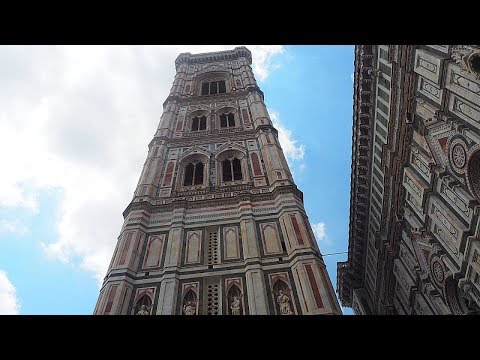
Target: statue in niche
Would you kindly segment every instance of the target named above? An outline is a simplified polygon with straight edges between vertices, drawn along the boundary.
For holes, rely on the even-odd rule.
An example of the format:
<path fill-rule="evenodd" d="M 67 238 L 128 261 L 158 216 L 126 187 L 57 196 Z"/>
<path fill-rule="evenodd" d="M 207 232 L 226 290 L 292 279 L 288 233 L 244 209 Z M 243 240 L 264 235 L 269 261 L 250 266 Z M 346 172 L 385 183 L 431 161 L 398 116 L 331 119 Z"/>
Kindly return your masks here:
<path fill-rule="evenodd" d="M 230 306 L 231 311 L 231 315 L 241 315 L 241 303 L 238 297 L 237 296 L 233 296 L 233 299 Z"/>
<path fill-rule="evenodd" d="M 183 307 L 184 315 L 196 315 L 196 302 L 193 300 L 189 300 L 187 301 L 186 301 Z"/>
<path fill-rule="evenodd" d="M 290 302 L 290 298 L 286 295 L 282 289 L 280 289 L 278 293 L 277 300 L 278 305 L 279 303 L 280 309 L 280 314 L 283 315 L 292 315 L 293 313 L 291 309 Z"/>
<path fill-rule="evenodd" d="M 135 314 L 138 315 L 150 315 L 149 308 L 145 305 L 141 305 L 140 310 Z"/>
<path fill-rule="evenodd" d="M 152 308 L 152 302 L 150 297 L 146 294 L 144 294 L 137 302 L 132 314 L 139 315 L 150 315 L 150 311 Z"/>

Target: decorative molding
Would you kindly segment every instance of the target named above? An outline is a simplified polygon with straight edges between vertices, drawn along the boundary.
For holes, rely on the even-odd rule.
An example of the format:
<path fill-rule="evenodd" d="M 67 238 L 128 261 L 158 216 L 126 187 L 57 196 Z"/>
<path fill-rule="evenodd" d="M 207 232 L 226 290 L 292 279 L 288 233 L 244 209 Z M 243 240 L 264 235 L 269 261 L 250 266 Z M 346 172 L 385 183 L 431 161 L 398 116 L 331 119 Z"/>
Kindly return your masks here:
<path fill-rule="evenodd" d="M 480 79 L 480 72 L 478 68 L 474 68 L 473 61 L 477 61 L 480 60 L 480 49 L 479 45 L 453 45 L 452 48 L 451 57 L 463 70 L 475 75 L 476 79 Z"/>

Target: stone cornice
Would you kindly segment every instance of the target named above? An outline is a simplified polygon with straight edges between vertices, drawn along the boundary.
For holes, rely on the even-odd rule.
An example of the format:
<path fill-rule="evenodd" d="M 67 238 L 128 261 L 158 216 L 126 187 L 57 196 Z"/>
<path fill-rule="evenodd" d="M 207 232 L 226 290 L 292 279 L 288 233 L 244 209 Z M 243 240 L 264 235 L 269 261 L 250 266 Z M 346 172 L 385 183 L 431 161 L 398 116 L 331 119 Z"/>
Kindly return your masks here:
<path fill-rule="evenodd" d="M 237 100 L 241 97 L 245 97 L 251 92 L 255 92 L 259 93 L 262 98 L 262 101 L 264 101 L 264 92 L 256 85 L 250 84 L 244 89 L 237 89 L 232 92 L 228 92 L 219 94 L 199 96 L 200 95 L 186 95 L 178 93 L 170 94 L 164 102 L 163 107 L 164 109 L 169 102 L 178 103 L 182 106 L 196 105 L 202 103 L 206 101 L 210 103 L 216 100 L 220 100 L 230 98 Z"/>
<path fill-rule="evenodd" d="M 160 212 L 170 212 L 178 208 L 190 209 L 199 208 L 206 208 L 231 204 L 237 204 L 243 201 L 252 202 L 256 202 L 276 199 L 279 195 L 286 194 L 293 194 L 303 205 L 303 192 L 296 187 L 296 185 L 288 185 L 278 186 L 271 191 L 260 193 L 252 193 L 251 190 L 243 191 L 236 191 L 232 189 L 233 196 L 191 201 L 186 197 L 168 198 L 156 198 L 155 200 L 145 201 L 146 197 L 141 197 L 143 200 L 137 201 L 138 197 L 131 202 L 123 212 L 124 219 L 132 211 L 145 210 L 151 213 Z M 165 200 L 172 201 L 168 203 L 161 203 Z M 210 194 L 214 195 L 218 192 L 211 192 Z"/>
<path fill-rule="evenodd" d="M 228 50 L 224 51 L 194 54 L 188 53 L 183 53 L 179 54 L 175 61 L 176 70 L 178 71 L 179 66 L 184 63 L 189 64 L 187 65 L 196 64 L 212 63 L 216 62 L 225 61 L 236 60 L 242 57 L 246 58 L 249 65 L 252 64 L 252 55 L 249 49 L 243 46 L 239 46 L 232 50 Z"/>
<path fill-rule="evenodd" d="M 361 287 L 364 275 L 364 268 L 367 236 L 368 232 L 368 215 L 370 191 L 371 162 L 373 125 L 375 104 L 375 87 L 374 70 L 376 47 L 371 45 L 357 45 L 355 51 L 354 96 L 352 154 L 351 177 L 348 261 L 337 263 L 337 291 L 343 306 L 352 306 L 352 290 Z"/>
<path fill-rule="evenodd" d="M 206 131 L 196 136 L 186 136 L 178 138 L 170 138 L 163 136 L 157 136 L 153 138 L 149 144 L 149 147 L 154 146 L 156 141 L 160 140 L 164 140 L 169 147 L 173 145 L 177 147 L 186 146 L 190 146 L 198 144 L 227 141 L 231 140 L 232 133 L 236 135 L 235 141 L 247 140 L 257 136 L 262 131 L 270 129 L 274 134 L 278 136 L 278 132 L 276 128 L 271 125 L 262 125 L 257 128 L 248 130 L 240 129 L 231 131 L 214 129 L 213 131 Z"/>
<path fill-rule="evenodd" d="M 387 312 L 389 307 L 393 308 L 393 299 L 395 288 L 395 277 L 393 271 L 394 260 L 398 253 L 401 240 L 402 223 L 405 200 L 405 189 L 400 181 L 395 181 L 395 179 L 401 179 L 403 175 L 404 165 L 408 163 L 409 149 L 408 143 L 411 143 L 412 131 L 412 125 L 409 121 L 410 115 L 414 110 L 415 98 L 415 75 L 413 70 L 415 46 L 409 45 L 399 47 L 400 60 L 397 65 L 403 71 L 395 70 L 396 76 L 395 81 L 392 78 L 392 89 L 397 86 L 395 82 L 400 82 L 400 110 L 396 117 L 395 122 L 398 117 L 398 128 L 396 132 L 390 135 L 395 138 L 397 143 L 396 150 L 391 155 L 390 163 L 385 165 L 385 169 L 390 169 L 389 173 L 389 177 L 393 179 L 392 184 L 392 197 L 388 204 L 389 214 L 386 228 L 387 232 L 383 243 L 384 249 L 380 252 L 382 256 L 379 260 L 383 261 L 382 271 L 377 275 L 384 279 L 382 288 L 379 289 L 379 293 L 377 297 L 377 308 L 384 306 L 386 309 L 379 309 L 383 312 Z M 398 76 L 400 72 L 401 77 Z"/>

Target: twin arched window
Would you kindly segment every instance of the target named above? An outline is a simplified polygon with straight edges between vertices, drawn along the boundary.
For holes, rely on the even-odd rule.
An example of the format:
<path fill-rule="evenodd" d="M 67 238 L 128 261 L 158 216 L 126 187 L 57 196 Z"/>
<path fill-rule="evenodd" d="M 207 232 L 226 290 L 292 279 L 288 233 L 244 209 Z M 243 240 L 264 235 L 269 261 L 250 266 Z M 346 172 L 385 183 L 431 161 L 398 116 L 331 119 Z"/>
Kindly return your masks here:
<path fill-rule="evenodd" d="M 204 165 L 201 161 L 197 163 L 190 163 L 185 167 L 184 186 L 200 185 L 203 184 L 204 174 Z"/>
<path fill-rule="evenodd" d="M 242 180 L 242 173 L 240 160 L 238 158 L 235 158 L 231 159 L 227 159 L 222 162 L 222 179 L 224 182 L 229 181 Z"/>
<path fill-rule="evenodd" d="M 196 116 L 192 118 L 191 123 L 191 131 L 197 131 L 206 130 L 207 126 L 207 119 L 205 115 L 201 115 L 203 116 Z M 219 115 L 220 119 L 220 127 L 223 128 L 229 128 L 234 127 L 236 126 L 234 113 L 230 112 L 228 113 L 224 113 Z"/>
<path fill-rule="evenodd" d="M 200 117 L 196 116 L 192 119 L 192 122 L 191 131 L 195 131 L 204 130 L 206 129 L 206 116 L 204 115 Z"/>
<path fill-rule="evenodd" d="M 206 185 L 205 178 L 208 174 L 208 164 L 205 164 L 205 160 L 195 160 L 191 159 L 183 169 L 183 179 L 180 180 L 183 186 L 201 186 Z M 242 161 L 237 156 L 233 155 L 217 163 L 221 166 L 217 173 L 222 178 L 219 178 L 220 183 L 228 183 L 236 181 L 240 181 L 244 178 L 242 170 Z"/>
<path fill-rule="evenodd" d="M 235 127 L 235 121 L 234 114 L 232 113 L 225 114 L 225 113 L 220 115 L 220 127 L 223 128 Z"/>

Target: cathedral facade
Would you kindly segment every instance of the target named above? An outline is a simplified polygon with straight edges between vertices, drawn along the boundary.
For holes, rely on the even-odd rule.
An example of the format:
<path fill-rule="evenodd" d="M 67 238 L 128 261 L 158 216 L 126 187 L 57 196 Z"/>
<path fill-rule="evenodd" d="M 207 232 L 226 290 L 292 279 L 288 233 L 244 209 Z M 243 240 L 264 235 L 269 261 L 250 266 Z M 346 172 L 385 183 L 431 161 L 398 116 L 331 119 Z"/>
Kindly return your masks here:
<path fill-rule="evenodd" d="M 147 158 L 132 200 L 124 212 L 124 223 L 93 314 L 196 315 L 248 315 L 342 314 L 303 205 L 303 195 L 294 182 L 264 102 L 264 96 L 257 84 L 251 68 L 251 52 L 243 46 L 233 50 L 200 54 L 181 53 L 175 61 L 176 74 L 156 132 L 150 144 Z"/>
<path fill-rule="evenodd" d="M 355 314 L 478 314 L 480 303 L 480 106 L 480 45 L 427 45 L 411 46 L 363 45 L 355 48 L 354 105 L 349 247 L 348 260 L 338 264 L 337 288 L 342 304 L 353 308 Z"/>

